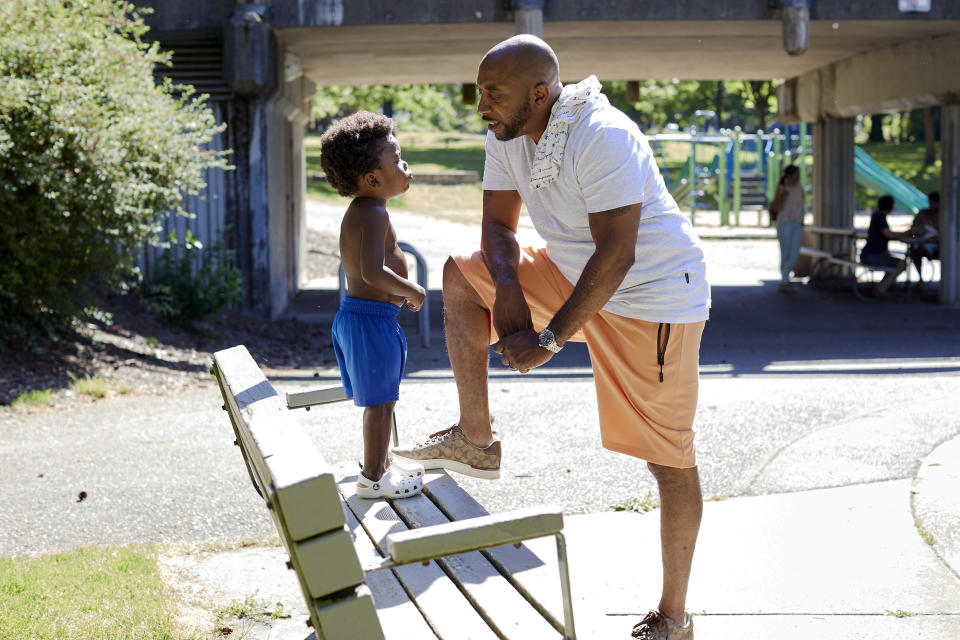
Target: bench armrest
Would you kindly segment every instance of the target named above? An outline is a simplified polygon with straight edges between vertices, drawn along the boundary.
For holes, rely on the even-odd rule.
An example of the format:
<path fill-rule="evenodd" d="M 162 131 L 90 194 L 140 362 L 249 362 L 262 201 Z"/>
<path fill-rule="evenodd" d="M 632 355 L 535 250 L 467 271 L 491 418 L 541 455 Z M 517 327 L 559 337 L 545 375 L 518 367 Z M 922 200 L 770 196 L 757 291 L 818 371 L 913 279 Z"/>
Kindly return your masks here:
<path fill-rule="evenodd" d="M 341 401 L 347 399 L 344 388 L 341 386 L 324 388 L 286 394 L 286 401 L 288 409 L 304 408 L 308 408 L 315 405 L 326 404 Z"/>
<path fill-rule="evenodd" d="M 559 508 L 538 506 L 503 513 L 484 516 L 390 534 L 387 538 L 388 562 L 392 560 L 392 565 L 401 565 L 509 544 L 514 544 L 526 540 L 561 533 L 563 528 L 562 512 Z"/>

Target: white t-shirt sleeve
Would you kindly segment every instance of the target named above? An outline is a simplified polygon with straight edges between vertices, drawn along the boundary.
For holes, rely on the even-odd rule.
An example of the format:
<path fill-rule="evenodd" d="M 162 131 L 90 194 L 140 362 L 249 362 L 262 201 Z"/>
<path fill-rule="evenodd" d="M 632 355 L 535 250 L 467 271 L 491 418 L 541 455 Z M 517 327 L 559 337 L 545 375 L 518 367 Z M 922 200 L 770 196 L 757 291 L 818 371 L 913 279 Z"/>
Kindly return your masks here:
<path fill-rule="evenodd" d="M 653 157 L 633 132 L 623 128 L 606 126 L 594 128 L 584 139 L 584 148 L 576 155 L 575 164 L 576 174 L 586 207 L 587 213 L 595 213 L 643 202 L 648 183 L 656 166 Z"/>
<path fill-rule="evenodd" d="M 482 184 L 482 189 L 490 191 L 501 191 L 516 190 L 517 186 L 508 166 L 505 151 L 505 145 L 496 139 L 492 133 L 488 132 L 485 142 L 485 160 Z"/>

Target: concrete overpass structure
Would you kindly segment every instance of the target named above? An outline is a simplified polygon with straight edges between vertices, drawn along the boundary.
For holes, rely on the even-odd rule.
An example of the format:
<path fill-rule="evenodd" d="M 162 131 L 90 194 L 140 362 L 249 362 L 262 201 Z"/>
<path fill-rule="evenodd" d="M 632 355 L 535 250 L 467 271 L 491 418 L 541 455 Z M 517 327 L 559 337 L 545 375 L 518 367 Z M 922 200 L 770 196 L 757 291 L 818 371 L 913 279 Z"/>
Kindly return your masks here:
<path fill-rule="evenodd" d="M 303 139 L 315 86 L 437 82 L 473 83 L 479 58 L 491 45 L 519 31 L 542 34 L 559 55 L 563 79 L 573 82 L 595 73 L 602 79 L 785 79 L 779 93 L 782 120 L 813 122 L 815 142 L 814 209 L 817 225 L 852 226 L 854 207 L 853 131 L 855 115 L 941 105 L 943 178 L 941 211 L 942 303 L 960 303 L 960 0 L 682 0 L 666 3 L 601 0 L 265 0 L 255 4 L 226 0 L 140 0 L 155 11 L 147 20 L 153 37 L 175 52 L 170 76 L 210 93 L 218 116 L 229 125 L 223 145 L 234 149 L 237 170 L 216 181 L 206 201 L 215 222 L 207 230 L 228 225 L 234 230 L 233 242 L 248 282 L 250 308 L 273 317 L 280 313 L 302 282 L 305 183 Z M 802 55 L 790 55 L 785 49 L 805 49 Z"/>

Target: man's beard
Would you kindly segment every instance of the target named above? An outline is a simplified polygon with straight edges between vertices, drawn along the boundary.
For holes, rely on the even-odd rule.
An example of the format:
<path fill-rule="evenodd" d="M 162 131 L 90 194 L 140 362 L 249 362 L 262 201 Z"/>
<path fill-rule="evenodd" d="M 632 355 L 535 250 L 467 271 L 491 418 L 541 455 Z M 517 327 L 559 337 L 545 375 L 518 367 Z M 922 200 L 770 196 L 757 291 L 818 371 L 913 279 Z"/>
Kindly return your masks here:
<path fill-rule="evenodd" d="M 532 113 L 532 108 L 529 101 L 512 115 L 510 122 L 501 121 L 502 130 L 499 134 L 495 132 L 495 137 L 501 141 L 506 141 L 514 139 L 518 136 L 520 131 L 526 124 L 530 118 Z"/>

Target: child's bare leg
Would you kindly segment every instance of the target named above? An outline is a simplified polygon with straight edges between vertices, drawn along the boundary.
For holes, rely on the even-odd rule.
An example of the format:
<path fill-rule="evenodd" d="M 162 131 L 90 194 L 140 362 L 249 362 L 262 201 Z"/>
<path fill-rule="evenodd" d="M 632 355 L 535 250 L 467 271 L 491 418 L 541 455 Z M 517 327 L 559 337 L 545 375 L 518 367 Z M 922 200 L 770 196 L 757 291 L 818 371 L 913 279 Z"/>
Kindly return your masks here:
<path fill-rule="evenodd" d="M 387 454 L 389 447 L 392 430 L 392 416 L 396 402 L 390 402 L 376 406 L 364 408 L 363 418 L 364 462 L 362 472 L 365 477 L 375 481 L 380 480 L 387 468 Z"/>

